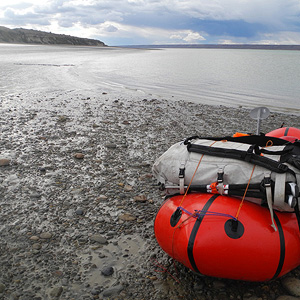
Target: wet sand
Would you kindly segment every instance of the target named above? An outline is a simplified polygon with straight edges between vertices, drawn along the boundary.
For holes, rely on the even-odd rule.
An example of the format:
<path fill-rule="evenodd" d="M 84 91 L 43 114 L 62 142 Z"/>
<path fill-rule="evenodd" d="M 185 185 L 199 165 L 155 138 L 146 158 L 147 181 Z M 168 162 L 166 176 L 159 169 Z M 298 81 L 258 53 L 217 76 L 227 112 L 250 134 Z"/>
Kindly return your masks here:
<path fill-rule="evenodd" d="M 0 299 L 182 299 L 289 299 L 298 292 L 288 290 L 288 283 L 299 288 L 300 274 L 298 268 L 284 277 L 267 283 L 252 283 L 198 276 L 178 263 L 175 268 L 173 262 L 158 246 L 153 231 L 153 223 L 157 212 L 165 196 L 157 187 L 151 173 L 151 167 L 154 161 L 174 143 L 192 135 L 215 136 L 231 135 L 236 131 L 256 132 L 256 122 L 249 118 L 249 110 L 203 105 L 181 101 L 170 101 L 148 97 L 131 97 L 103 90 L 98 93 L 69 91 L 45 93 L 23 93 L 7 95 L 1 99 L 0 192 L 0 266 Z M 283 122 L 287 126 L 299 127 L 299 116 L 271 113 L 270 117 L 262 123 L 262 132 L 267 132 L 279 127 Z M 158 262 L 168 272 L 159 272 Z"/>

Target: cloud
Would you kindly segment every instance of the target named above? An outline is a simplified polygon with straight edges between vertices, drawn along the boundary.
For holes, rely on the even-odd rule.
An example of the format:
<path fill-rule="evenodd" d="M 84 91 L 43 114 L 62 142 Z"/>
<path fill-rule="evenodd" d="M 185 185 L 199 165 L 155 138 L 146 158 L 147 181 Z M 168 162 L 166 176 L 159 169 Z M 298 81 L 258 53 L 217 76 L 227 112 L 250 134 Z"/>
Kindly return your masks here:
<path fill-rule="evenodd" d="M 1 0 L 0 7 L 0 24 L 5 25 L 11 28 L 18 27 L 32 28 L 60 33 L 73 33 L 78 36 L 104 38 L 116 42 L 118 39 L 123 42 L 128 41 L 136 44 L 140 42 L 151 43 L 159 42 L 164 43 L 216 43 L 220 41 L 232 41 L 233 43 L 242 41 L 255 42 L 278 39 L 277 42 L 285 41 L 283 32 L 288 33 L 286 41 L 297 41 L 297 34 L 300 30 L 300 0 L 294 0 L 174 0 L 29 0 Z"/>
<path fill-rule="evenodd" d="M 26 7 L 25 9 L 19 10 L 8 8 L 3 11 L 3 15 L 2 19 L 4 24 L 11 24 L 15 23 L 15 20 L 17 20 L 17 25 L 18 27 L 23 26 L 29 24 L 44 26 L 46 26 L 50 24 L 50 22 L 45 18 L 44 17 L 34 13 L 30 8 L 31 7 Z"/>
<path fill-rule="evenodd" d="M 196 41 L 202 41 L 206 39 L 197 32 L 192 32 L 188 33 L 188 35 L 184 38 L 182 39 L 188 43 L 194 43 Z"/>
<path fill-rule="evenodd" d="M 179 43 L 187 43 L 192 44 L 197 43 L 200 41 L 204 41 L 205 39 L 204 37 L 197 32 L 189 31 L 182 32 L 178 31 L 180 32 L 170 35 L 170 39 L 175 40 Z"/>

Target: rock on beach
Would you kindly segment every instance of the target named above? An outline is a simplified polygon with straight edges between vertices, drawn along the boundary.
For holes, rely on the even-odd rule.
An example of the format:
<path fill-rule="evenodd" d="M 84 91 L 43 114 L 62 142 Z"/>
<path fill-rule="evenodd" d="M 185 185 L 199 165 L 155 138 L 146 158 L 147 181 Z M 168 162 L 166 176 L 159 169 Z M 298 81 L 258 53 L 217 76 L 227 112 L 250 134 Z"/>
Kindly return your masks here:
<path fill-rule="evenodd" d="M 51 239 L 52 235 L 50 232 L 43 232 L 45 233 L 41 233 L 40 236 L 41 239 Z"/>
<path fill-rule="evenodd" d="M 6 159 L 2 158 L 4 159 L 0 159 L 0 167 L 9 166 L 11 162 L 10 159 Z"/>
<path fill-rule="evenodd" d="M 299 278 L 291 277 L 287 277 L 283 279 L 282 282 L 283 285 L 289 293 L 293 296 L 300 297 L 300 280 Z"/>
<path fill-rule="evenodd" d="M 74 156 L 74 158 L 79 159 L 79 160 L 84 158 L 84 154 L 82 153 L 75 153 Z"/>
<path fill-rule="evenodd" d="M 95 234 L 90 236 L 90 240 L 96 242 L 100 244 L 105 244 L 107 243 L 107 239 L 103 236 L 98 234 Z"/>

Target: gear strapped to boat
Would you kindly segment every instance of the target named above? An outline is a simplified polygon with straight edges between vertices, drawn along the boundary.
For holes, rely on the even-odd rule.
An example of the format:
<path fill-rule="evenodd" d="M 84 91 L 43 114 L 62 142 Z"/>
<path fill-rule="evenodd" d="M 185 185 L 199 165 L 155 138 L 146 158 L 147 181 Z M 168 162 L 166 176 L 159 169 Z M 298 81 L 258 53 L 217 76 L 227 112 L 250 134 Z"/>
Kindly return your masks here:
<path fill-rule="evenodd" d="M 168 150 L 154 163 L 153 170 L 154 175 L 168 194 L 181 193 L 182 195 L 190 183 L 189 190 L 214 193 L 236 196 L 242 196 L 249 180 L 254 164 L 255 168 L 246 194 L 246 200 L 266 205 L 272 203 L 273 208 L 282 211 L 292 211 L 298 201 L 299 193 L 298 182 L 300 182 L 300 142 L 291 143 L 282 139 L 261 135 L 249 135 L 251 136 L 227 137 L 216 138 L 212 137 L 205 138 L 194 136 L 174 145 Z M 191 183 L 192 176 L 199 161 L 202 156 L 201 162 Z"/>

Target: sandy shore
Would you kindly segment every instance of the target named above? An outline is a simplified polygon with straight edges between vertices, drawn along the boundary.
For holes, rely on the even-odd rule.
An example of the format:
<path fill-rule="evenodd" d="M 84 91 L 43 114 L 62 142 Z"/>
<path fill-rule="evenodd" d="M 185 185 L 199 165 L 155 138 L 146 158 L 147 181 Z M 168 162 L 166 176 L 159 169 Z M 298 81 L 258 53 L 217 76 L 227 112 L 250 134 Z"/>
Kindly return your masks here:
<path fill-rule="evenodd" d="M 153 231 L 153 222 L 164 196 L 157 188 L 151 174 L 151 167 L 155 159 L 176 142 L 191 135 L 216 136 L 230 135 L 236 131 L 255 132 L 257 123 L 248 117 L 249 110 L 208 106 L 191 103 L 148 98 L 124 98 L 120 95 L 103 92 L 97 95 L 79 94 L 71 91 L 44 95 L 25 93 L 2 97 L 0 120 L 1 124 L 0 167 L 0 266 L 0 299 L 140 299 L 290 299 L 294 296 L 300 296 L 300 276 L 298 268 L 283 278 L 266 283 L 251 283 L 197 276 L 177 262 L 175 269 L 172 261 L 162 251 L 156 242 Z M 273 114 L 262 123 L 262 132 L 269 132 L 284 123 L 288 126 L 299 127 L 299 116 Z M 159 272 L 156 262 L 167 268 L 168 272 Z"/>

